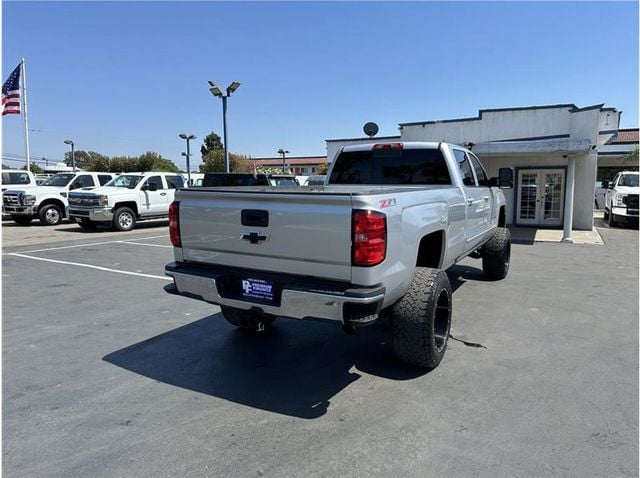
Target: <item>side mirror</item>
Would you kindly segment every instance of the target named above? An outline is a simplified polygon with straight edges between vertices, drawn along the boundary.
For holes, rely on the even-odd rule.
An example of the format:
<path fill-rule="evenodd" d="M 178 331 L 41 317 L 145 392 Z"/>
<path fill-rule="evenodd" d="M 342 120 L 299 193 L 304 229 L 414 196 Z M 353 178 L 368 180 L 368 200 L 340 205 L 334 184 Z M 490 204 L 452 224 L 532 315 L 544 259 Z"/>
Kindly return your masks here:
<path fill-rule="evenodd" d="M 145 189 L 151 191 L 157 191 L 157 184 L 153 182 L 148 182 L 145 186 L 144 190 Z"/>
<path fill-rule="evenodd" d="M 502 189 L 509 189 L 513 188 L 513 170 L 510 168 L 499 168 L 499 177 L 494 177 L 489 179 L 489 187 L 498 187 Z"/>
<path fill-rule="evenodd" d="M 609 181 L 607 180 L 603 180 L 601 186 L 601 188 L 606 189 L 608 189 L 609 185 Z"/>

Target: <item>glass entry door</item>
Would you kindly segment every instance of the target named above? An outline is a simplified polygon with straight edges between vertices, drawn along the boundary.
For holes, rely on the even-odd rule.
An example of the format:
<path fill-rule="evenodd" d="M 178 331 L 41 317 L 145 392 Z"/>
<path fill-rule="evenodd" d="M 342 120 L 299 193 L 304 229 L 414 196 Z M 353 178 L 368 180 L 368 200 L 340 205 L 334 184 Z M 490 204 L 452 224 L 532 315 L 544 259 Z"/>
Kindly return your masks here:
<path fill-rule="evenodd" d="M 529 169 L 518 171 L 518 191 L 516 224 L 521 225 L 554 226 L 562 226 L 564 201 L 565 169 Z"/>

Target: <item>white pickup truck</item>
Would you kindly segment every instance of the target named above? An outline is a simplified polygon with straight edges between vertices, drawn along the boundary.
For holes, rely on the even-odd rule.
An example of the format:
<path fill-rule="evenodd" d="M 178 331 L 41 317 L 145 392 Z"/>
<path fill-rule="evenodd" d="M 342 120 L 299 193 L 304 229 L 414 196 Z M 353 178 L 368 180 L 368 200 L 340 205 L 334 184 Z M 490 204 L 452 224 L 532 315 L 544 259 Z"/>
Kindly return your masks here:
<path fill-rule="evenodd" d="M 491 279 L 504 279 L 509 269 L 511 243 L 509 230 L 505 228 L 505 199 L 500 187 L 512 187 L 512 170 L 503 168 L 499 178 L 489 178 L 473 152 L 454 144 L 407 142 L 350 146 L 342 149 L 332 163 L 325 185 L 294 189 L 257 187 L 182 189 L 170 209 L 170 232 L 175 261 L 165 266 L 165 273 L 174 279 L 165 291 L 221 305 L 222 315 L 232 324 L 255 332 L 269 328 L 275 317 L 326 319 L 341 323 L 347 331 L 372 323 L 384 313 L 390 319 L 395 353 L 402 361 L 430 369 L 438 365 L 445 353 L 451 324 L 452 290 L 445 270 L 466 256 L 481 257 L 485 275 Z"/>
<path fill-rule="evenodd" d="M 640 173 L 637 171 L 622 171 L 617 174 L 611 182 L 604 182 L 603 186 L 606 190 L 605 197 L 604 216 L 608 221 L 609 226 L 614 226 L 621 222 L 626 221 L 633 220 L 637 221 L 639 216 L 639 195 L 640 191 L 639 182 Z"/>
<path fill-rule="evenodd" d="M 37 185 L 36 178 L 32 172 L 23 170 L 13 170 L 3 169 L 1 175 L 2 193 L 11 187 L 31 187 Z"/>
<path fill-rule="evenodd" d="M 68 195 L 70 191 L 80 188 L 92 188 L 106 183 L 114 177 L 112 173 L 79 172 L 77 173 L 59 173 L 49 178 L 39 186 L 10 188 L 3 192 L 3 214 L 9 214 L 14 222 L 23 225 L 28 225 L 36 216 L 43 225 L 57 225 L 63 220 L 68 203 Z"/>
<path fill-rule="evenodd" d="M 69 195 L 69 217 L 74 220 L 85 230 L 95 230 L 99 225 L 110 226 L 121 231 L 127 231 L 133 229 L 139 220 L 164 218 L 168 217 L 170 204 L 174 199 L 175 189 L 184 187 L 184 181 L 181 174 L 156 172 L 128 173 L 120 175 L 101 187 L 92 189 L 88 191 L 84 190 L 75 191 Z"/>

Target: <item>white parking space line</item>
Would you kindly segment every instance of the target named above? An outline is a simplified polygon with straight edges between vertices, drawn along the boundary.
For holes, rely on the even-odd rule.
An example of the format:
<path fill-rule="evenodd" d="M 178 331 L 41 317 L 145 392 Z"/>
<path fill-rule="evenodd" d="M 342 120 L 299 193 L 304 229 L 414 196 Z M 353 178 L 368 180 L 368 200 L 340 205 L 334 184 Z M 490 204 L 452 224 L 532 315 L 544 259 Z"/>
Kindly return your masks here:
<path fill-rule="evenodd" d="M 63 246 L 47 248 L 36 249 L 32 250 L 22 251 L 20 252 L 24 254 L 28 253 L 41 252 L 73 248 L 84 247 L 88 247 L 92 246 L 109 244 L 126 243 L 126 241 L 118 240 L 113 240 L 109 241 L 106 241 L 94 243 L 89 243 L 79 244 L 67 246 Z M 133 239 L 136 240 L 147 240 L 159 238 L 164 238 L 169 236 L 165 233 L 164 235 L 152 236 L 145 237 Z M 10 253 L 4 253 L 7 254 L 12 254 Z"/>
<path fill-rule="evenodd" d="M 120 243 L 134 245 L 145 246 L 154 247 L 169 248 L 173 248 L 173 246 L 168 245 L 150 244 L 146 243 L 142 243 L 126 241 L 117 241 Z"/>
<path fill-rule="evenodd" d="M 103 271 L 136 276 L 163 280 L 168 281 L 173 281 L 170 277 L 147 274 L 142 273 L 119 270 L 98 266 L 88 264 L 44 258 L 32 256 L 20 253 L 8 253 L 7 255 L 24 258 L 41 261 L 88 268 Z"/>

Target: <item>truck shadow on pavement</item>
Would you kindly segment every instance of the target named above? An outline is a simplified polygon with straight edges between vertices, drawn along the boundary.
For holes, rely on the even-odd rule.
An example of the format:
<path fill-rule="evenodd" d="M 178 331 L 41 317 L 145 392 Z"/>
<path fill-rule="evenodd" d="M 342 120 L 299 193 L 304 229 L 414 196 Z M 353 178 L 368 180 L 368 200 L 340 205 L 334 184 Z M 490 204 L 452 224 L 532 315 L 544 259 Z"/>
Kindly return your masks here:
<path fill-rule="evenodd" d="M 452 288 L 453 293 L 468 281 L 487 282 L 491 281 L 485 277 L 481 268 L 465 265 L 458 264 L 458 265 L 453 266 L 446 271 Z M 454 304 L 454 311 L 455 309 L 455 302 Z M 455 320 L 455 317 L 451 320 Z"/>
<path fill-rule="evenodd" d="M 358 330 L 351 336 L 346 335 L 337 324 L 308 321 L 300 322 L 288 319 L 278 319 L 272 331 L 253 336 L 228 324 L 221 314 L 215 314 L 106 355 L 104 361 L 155 380 L 256 408 L 290 416 L 308 419 L 318 418 L 326 413 L 332 397 L 362 377 L 361 372 L 396 380 L 408 380 L 424 375 L 427 371 L 403 365 L 393 355 L 390 332 L 384 322 Z"/>
<path fill-rule="evenodd" d="M 279 319 L 275 323 L 274 329 L 262 334 L 249 334 L 228 324 L 221 314 L 215 314 L 113 352 L 103 357 L 106 362 L 157 381 L 202 393 L 247 406 L 285 415 L 308 419 L 318 418 L 326 414 L 331 398 L 362 377 L 360 372 L 392 380 L 411 380 L 425 375 L 430 371 L 403 364 L 395 358 L 392 347 L 392 338 L 387 321 L 382 319 L 372 326 L 359 329 L 352 335 L 346 335 L 336 323 Z M 448 271 L 454 292 L 467 280 L 484 280 L 480 270 L 469 266 L 455 266 Z"/>

